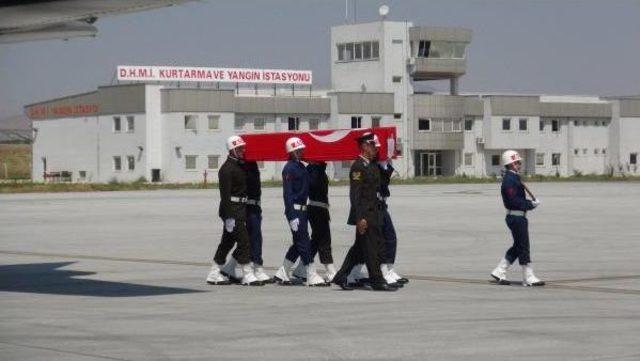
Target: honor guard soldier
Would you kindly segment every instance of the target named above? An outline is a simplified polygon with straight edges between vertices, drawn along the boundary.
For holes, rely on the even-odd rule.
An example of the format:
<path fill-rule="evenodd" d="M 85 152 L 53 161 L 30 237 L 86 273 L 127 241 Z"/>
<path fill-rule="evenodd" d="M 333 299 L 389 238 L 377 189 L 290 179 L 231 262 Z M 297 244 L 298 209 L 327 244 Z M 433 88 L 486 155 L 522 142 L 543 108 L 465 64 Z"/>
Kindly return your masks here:
<path fill-rule="evenodd" d="M 354 266 L 364 260 L 368 270 L 371 288 L 377 291 L 396 291 L 397 287 L 388 284 L 382 274 L 380 266 L 384 256 L 384 240 L 381 228 L 383 220 L 382 204 L 378 191 L 380 187 L 381 178 L 379 168 L 374 164 L 376 153 L 374 133 L 364 133 L 358 140 L 361 153 L 352 165 L 349 176 L 350 180 L 350 190 L 349 194 L 351 206 L 347 224 L 356 226 L 355 244 L 350 248 L 340 269 L 332 281 L 345 290 L 352 290 L 347 281 L 347 277 Z"/>
<path fill-rule="evenodd" d="M 519 174 L 522 164 L 522 159 L 516 151 L 508 150 L 502 154 L 502 161 L 505 171 L 501 187 L 501 193 L 504 205 L 506 209 L 506 223 L 512 234 L 514 242 L 511 248 L 508 249 L 504 257 L 490 275 L 500 284 L 509 284 L 506 278 L 506 274 L 509 267 L 518 259 L 519 263 L 522 267 L 523 275 L 523 286 L 543 286 L 545 283 L 536 277 L 530 264 L 530 246 L 528 230 L 528 221 L 525 214 L 539 205 L 540 201 L 533 198 L 533 200 L 527 200 L 525 194 L 525 187 L 522 182 Z"/>
<path fill-rule="evenodd" d="M 246 203 L 247 217 L 247 229 L 249 234 L 252 265 L 255 277 L 264 283 L 271 283 L 274 281 L 264 271 L 262 253 L 262 245 L 263 241 L 261 225 L 262 221 L 261 198 L 261 181 L 259 168 L 257 162 L 253 161 L 244 161 L 244 168 L 247 174 L 247 199 Z M 222 274 L 228 277 L 233 281 L 240 282 L 240 272 L 236 271 L 237 262 L 236 257 L 236 251 L 221 270 Z"/>
<path fill-rule="evenodd" d="M 314 264 L 310 238 L 308 232 L 308 222 L 307 203 L 309 188 L 309 178 L 307 170 L 301 160 L 305 144 L 298 137 L 292 137 L 287 140 L 285 144 L 286 151 L 289 155 L 289 160 L 284 167 L 282 173 L 284 206 L 285 204 L 285 215 L 293 236 L 293 245 L 289 248 L 282 265 L 274 276 L 276 282 L 283 285 L 290 285 L 296 283 L 292 279 L 292 268 L 299 255 L 305 267 L 308 286 L 327 286 L 326 282 L 318 275 Z"/>
<path fill-rule="evenodd" d="M 246 224 L 247 175 L 243 165 L 243 161 L 246 143 L 240 136 L 231 136 L 227 141 L 227 148 L 229 152 L 227 159 L 218 172 L 220 196 L 219 216 L 224 222 L 222 238 L 215 255 L 213 264 L 207 277 L 207 283 L 217 285 L 225 285 L 230 283 L 229 279 L 220 273 L 220 267 L 225 264 L 226 258 L 232 247 L 236 245 L 236 258 L 242 269 L 242 278 L 241 283 L 245 285 L 258 286 L 264 285 L 254 275 L 250 262 L 250 251 L 249 236 Z"/>
<path fill-rule="evenodd" d="M 331 243 L 330 218 L 328 193 L 329 181 L 326 171 L 327 162 L 318 162 L 310 161 L 307 166 L 307 170 L 309 175 L 309 193 L 308 210 L 309 222 L 311 229 L 311 243 L 313 259 L 318 252 L 321 263 L 324 265 L 326 271 L 325 278 L 326 282 L 331 282 L 336 273 L 332 255 Z M 303 270 L 303 263 L 299 262 L 293 274 L 294 276 L 302 279 L 306 279 L 306 275 Z"/>

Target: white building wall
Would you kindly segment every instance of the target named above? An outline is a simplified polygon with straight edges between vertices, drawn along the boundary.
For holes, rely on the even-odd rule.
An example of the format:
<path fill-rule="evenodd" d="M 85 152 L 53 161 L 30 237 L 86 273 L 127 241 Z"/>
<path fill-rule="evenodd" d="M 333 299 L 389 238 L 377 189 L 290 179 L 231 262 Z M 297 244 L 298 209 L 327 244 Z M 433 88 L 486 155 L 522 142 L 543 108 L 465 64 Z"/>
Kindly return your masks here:
<path fill-rule="evenodd" d="M 98 117 L 98 128 L 99 136 L 97 141 L 93 141 L 99 154 L 97 167 L 98 169 L 98 177 L 95 181 L 102 182 L 132 182 L 146 176 L 147 153 L 145 149 L 147 137 L 146 120 L 145 114 L 124 114 L 102 115 Z M 134 117 L 135 126 L 133 131 L 129 131 L 127 125 L 127 119 L 128 115 Z M 121 130 L 117 132 L 114 128 L 114 118 L 119 116 L 121 124 Z M 121 170 L 116 170 L 114 166 L 114 157 L 120 157 L 121 163 Z M 133 156 L 135 161 L 133 170 L 129 170 L 127 157 Z"/>
<path fill-rule="evenodd" d="M 640 164 L 636 163 L 635 165 L 630 163 L 631 153 L 637 153 L 636 162 L 640 162 L 640 117 L 624 117 L 626 118 L 620 118 L 620 161 L 624 173 L 638 175 L 640 174 Z"/>
<path fill-rule="evenodd" d="M 544 165 L 537 164 L 535 168 L 535 173 L 545 175 L 554 175 L 558 174 L 563 175 L 568 175 L 568 145 L 569 129 L 567 124 L 567 120 L 558 118 L 542 118 L 544 125 L 543 130 L 539 132 L 540 136 L 539 147 L 536 148 L 536 153 L 544 154 Z M 560 161 L 559 165 L 552 165 L 552 157 L 555 153 L 560 154 Z M 558 131 L 552 131 L 552 120 L 559 120 L 559 126 Z"/>
<path fill-rule="evenodd" d="M 457 175 L 463 175 L 477 177 L 486 176 L 485 171 L 486 170 L 484 156 L 484 151 L 483 124 L 482 117 L 466 117 L 465 119 L 473 120 L 473 125 L 471 130 L 464 130 L 464 120 L 462 126 L 464 137 L 464 145 L 460 153 L 460 164 L 455 173 Z M 465 164 L 465 158 L 468 153 L 471 157 L 471 164 Z"/>
<path fill-rule="evenodd" d="M 97 159 L 97 152 L 96 141 L 98 136 L 97 117 L 92 117 L 54 119 L 46 120 L 33 120 L 33 126 L 35 133 L 32 154 L 32 176 L 34 182 L 44 182 L 44 165 L 43 158 L 46 159 L 47 167 L 46 172 L 53 172 L 68 171 L 72 172 L 72 181 L 78 181 L 95 182 L 99 181 L 96 163 Z M 86 171 L 86 180 L 79 180 L 79 171 Z"/>
<path fill-rule="evenodd" d="M 605 173 L 608 163 L 607 152 L 609 132 L 608 127 L 610 123 L 608 119 L 583 119 L 571 118 L 566 122 L 571 131 L 570 143 L 568 147 L 568 170 L 569 174 L 601 174 Z"/>

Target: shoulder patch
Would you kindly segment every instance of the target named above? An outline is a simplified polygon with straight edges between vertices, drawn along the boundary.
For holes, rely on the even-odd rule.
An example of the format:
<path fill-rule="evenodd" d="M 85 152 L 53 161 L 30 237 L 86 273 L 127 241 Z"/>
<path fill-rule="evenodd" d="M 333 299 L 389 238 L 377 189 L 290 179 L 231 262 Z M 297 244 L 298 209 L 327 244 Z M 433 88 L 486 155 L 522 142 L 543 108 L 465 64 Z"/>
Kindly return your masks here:
<path fill-rule="evenodd" d="M 352 180 L 357 181 L 361 180 L 361 172 L 359 171 L 355 171 L 353 172 L 352 173 Z"/>

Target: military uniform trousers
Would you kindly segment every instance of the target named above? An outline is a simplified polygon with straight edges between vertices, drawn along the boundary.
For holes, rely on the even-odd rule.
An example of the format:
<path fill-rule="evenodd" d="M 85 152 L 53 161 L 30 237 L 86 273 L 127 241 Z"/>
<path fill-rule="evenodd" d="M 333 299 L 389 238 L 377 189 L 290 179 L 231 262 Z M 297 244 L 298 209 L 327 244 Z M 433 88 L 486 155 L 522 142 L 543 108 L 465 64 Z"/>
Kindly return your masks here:
<path fill-rule="evenodd" d="M 331 244 L 330 217 L 329 210 L 321 207 L 309 206 L 308 210 L 309 222 L 311 229 L 311 245 L 313 258 L 318 252 L 321 264 L 333 264 Z"/>
<path fill-rule="evenodd" d="M 223 225 L 223 232 L 221 241 L 214 257 L 214 261 L 219 265 L 225 264 L 227 255 L 235 244 L 236 246 L 233 256 L 239 264 L 248 264 L 250 261 L 250 246 L 249 235 L 246 222 L 236 220 L 235 226 L 232 232 L 228 232 Z"/>
<path fill-rule="evenodd" d="M 385 258 L 384 263 L 393 264 L 395 263 L 395 261 L 397 250 L 397 238 L 395 228 L 390 215 L 387 208 L 386 203 L 383 208 L 383 218 L 382 231 L 385 241 L 385 248 L 386 254 Z"/>
<path fill-rule="evenodd" d="M 347 276 L 355 265 L 365 263 L 369 274 L 369 278 L 372 284 L 384 284 L 385 282 L 381 271 L 380 266 L 385 257 L 385 242 L 380 225 L 375 225 L 369 224 L 364 234 L 360 234 L 356 229 L 356 239 L 354 245 L 350 248 L 340 269 L 335 277 L 336 280 L 345 280 Z"/>
<path fill-rule="evenodd" d="M 298 218 L 299 222 L 297 231 L 291 230 L 293 238 L 293 244 L 286 253 L 285 258 L 290 261 L 295 263 L 299 255 L 302 260 L 304 265 L 306 265 L 313 262 L 312 248 L 308 230 L 308 216 L 307 211 L 295 210 L 294 213 L 294 218 Z"/>
<path fill-rule="evenodd" d="M 507 250 L 505 257 L 510 263 L 514 263 L 517 258 L 520 265 L 525 265 L 531 262 L 530 257 L 530 252 L 528 228 L 528 222 L 527 218 L 523 216 L 507 215 L 505 220 L 512 234 L 514 242 L 511 248 Z"/>

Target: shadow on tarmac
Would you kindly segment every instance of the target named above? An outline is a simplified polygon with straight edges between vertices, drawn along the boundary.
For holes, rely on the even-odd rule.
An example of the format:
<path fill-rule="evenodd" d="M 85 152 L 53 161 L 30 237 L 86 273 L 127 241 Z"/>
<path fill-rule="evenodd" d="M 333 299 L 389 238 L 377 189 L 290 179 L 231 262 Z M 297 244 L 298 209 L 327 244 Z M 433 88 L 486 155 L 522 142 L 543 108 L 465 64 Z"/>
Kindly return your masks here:
<path fill-rule="evenodd" d="M 79 276 L 95 275 L 95 272 L 64 270 L 58 269 L 76 262 L 56 262 L 54 263 L 40 263 L 5 265 L 0 266 L 0 291 L 33 293 L 81 296 L 112 297 L 128 297 L 151 296 L 204 292 L 204 291 L 179 288 L 145 285 L 129 283 L 73 278 Z"/>

